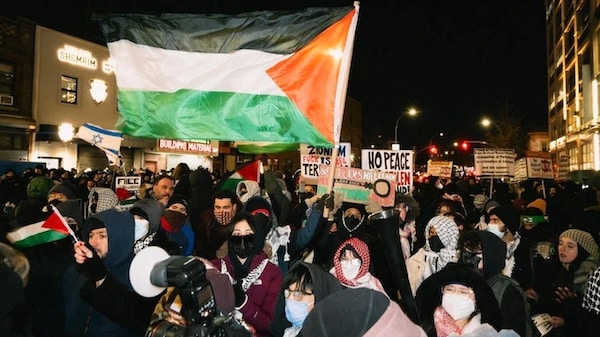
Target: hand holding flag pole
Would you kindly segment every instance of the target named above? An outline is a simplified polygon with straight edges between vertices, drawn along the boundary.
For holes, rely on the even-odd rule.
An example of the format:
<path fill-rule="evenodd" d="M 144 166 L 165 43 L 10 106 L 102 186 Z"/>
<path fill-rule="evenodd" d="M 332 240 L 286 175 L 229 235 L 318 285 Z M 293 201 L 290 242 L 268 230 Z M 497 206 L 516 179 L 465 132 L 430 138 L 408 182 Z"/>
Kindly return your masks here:
<path fill-rule="evenodd" d="M 43 227 L 58 231 L 67 234 L 71 235 L 74 241 L 74 243 L 78 243 L 80 241 L 74 232 L 60 212 L 53 204 L 52 206 L 53 212 L 44 223 L 42 226 Z"/>

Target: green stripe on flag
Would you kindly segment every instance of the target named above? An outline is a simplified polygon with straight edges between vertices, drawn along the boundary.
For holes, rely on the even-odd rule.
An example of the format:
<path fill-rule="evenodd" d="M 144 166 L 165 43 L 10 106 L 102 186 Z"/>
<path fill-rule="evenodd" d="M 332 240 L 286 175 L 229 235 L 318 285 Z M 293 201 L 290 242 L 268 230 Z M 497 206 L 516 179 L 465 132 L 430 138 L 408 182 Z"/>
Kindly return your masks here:
<path fill-rule="evenodd" d="M 122 115 L 116 126 L 125 134 L 143 138 L 154 138 L 157 133 L 166 138 L 194 140 L 199 130 L 203 131 L 203 139 L 224 140 L 233 141 L 237 140 L 288 143 L 305 143 L 321 147 L 331 147 L 330 142 L 318 132 L 305 116 L 291 102 L 286 96 L 259 95 L 225 92 L 211 92 L 183 89 L 172 93 L 167 92 L 119 90 L 119 110 Z"/>
<path fill-rule="evenodd" d="M 55 230 L 48 230 L 43 232 L 33 235 L 27 237 L 13 243 L 14 246 L 20 248 L 27 248 L 51 242 L 60 240 L 68 236 Z"/>

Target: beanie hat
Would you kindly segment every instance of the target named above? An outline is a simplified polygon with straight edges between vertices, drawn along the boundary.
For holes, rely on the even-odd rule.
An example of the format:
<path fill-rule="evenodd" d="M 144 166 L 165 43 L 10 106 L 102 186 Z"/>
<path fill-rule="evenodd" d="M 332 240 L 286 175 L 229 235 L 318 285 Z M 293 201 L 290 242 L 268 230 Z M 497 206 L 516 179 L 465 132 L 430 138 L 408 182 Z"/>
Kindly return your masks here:
<path fill-rule="evenodd" d="M 48 194 L 50 190 L 55 184 L 53 180 L 46 176 L 40 176 L 32 179 L 27 186 L 27 196 L 31 198 L 41 198 L 46 199 Z"/>
<path fill-rule="evenodd" d="M 425 332 L 408 317 L 400 307 L 383 293 L 378 291 L 366 288 L 348 289 L 338 291 L 319 301 L 309 313 L 302 327 L 302 334 L 308 336 L 342 336 L 351 337 L 366 336 L 370 337 L 377 336 L 405 336 L 426 337 Z"/>
<path fill-rule="evenodd" d="M 181 204 L 187 208 L 185 209 L 189 209 L 189 205 L 188 202 L 183 195 L 178 194 L 174 194 L 169 200 L 166 206 L 166 208 L 168 208 L 172 205 L 177 203 Z"/>
<path fill-rule="evenodd" d="M 151 233 L 158 231 L 160 224 L 161 215 L 162 209 L 159 202 L 152 199 L 147 198 L 136 201 L 132 206 L 132 207 L 129 211 L 131 214 L 140 216 L 149 221 L 149 227 L 148 232 Z"/>
<path fill-rule="evenodd" d="M 560 238 L 566 237 L 576 242 L 591 255 L 594 256 L 598 253 L 598 246 L 591 234 L 585 231 L 577 229 L 570 229 L 563 232 L 560 236 Z"/>
<path fill-rule="evenodd" d="M 490 210 L 489 215 L 496 215 L 505 225 L 508 230 L 513 234 L 517 232 L 520 226 L 520 218 L 518 212 L 513 208 L 509 206 L 499 206 Z"/>
<path fill-rule="evenodd" d="M 489 199 L 486 195 L 482 194 L 478 194 L 474 196 L 473 203 L 475 207 L 482 210 L 485 204 Z"/>
<path fill-rule="evenodd" d="M 501 204 L 497 201 L 493 199 L 489 199 L 485 204 L 484 206 L 484 210 L 486 213 L 490 210 L 489 209 L 500 206 Z"/>
<path fill-rule="evenodd" d="M 536 207 L 527 207 L 523 212 L 521 216 L 520 217 L 521 222 L 523 223 L 536 224 L 548 222 L 546 217 L 543 213 L 542 210 Z"/>
<path fill-rule="evenodd" d="M 75 199 L 77 198 L 74 193 L 70 188 L 63 184 L 56 184 L 49 190 L 48 194 L 55 193 L 60 193 L 64 194 L 67 198 L 68 199 Z"/>
<path fill-rule="evenodd" d="M 527 203 L 527 208 L 533 207 L 537 208 L 541 210 L 543 215 L 547 214 L 546 213 L 546 206 L 547 204 L 545 200 L 541 198 L 538 198 L 532 202 L 528 204 Z"/>

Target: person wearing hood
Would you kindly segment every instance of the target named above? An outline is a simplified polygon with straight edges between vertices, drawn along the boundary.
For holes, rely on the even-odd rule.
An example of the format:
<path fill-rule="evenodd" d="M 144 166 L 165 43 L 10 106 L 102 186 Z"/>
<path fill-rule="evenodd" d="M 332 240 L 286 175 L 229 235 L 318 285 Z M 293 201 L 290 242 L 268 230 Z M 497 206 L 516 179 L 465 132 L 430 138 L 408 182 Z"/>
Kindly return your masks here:
<path fill-rule="evenodd" d="M 495 330 L 499 330 L 502 324 L 499 306 L 492 290 L 480 274 L 471 265 L 451 263 L 423 281 L 416 294 L 415 298 L 422 326 L 428 337 L 435 337 L 460 336 L 475 332 L 485 324 L 491 325 Z"/>
<path fill-rule="evenodd" d="M 258 337 L 269 336 L 269 326 L 273 319 L 276 301 L 282 284 L 282 275 L 278 267 L 271 262 L 263 251 L 265 237 L 266 233 L 260 231 L 256 224 L 255 216 L 242 211 L 231 220 L 231 229 L 228 236 L 228 256 L 210 261 L 220 273 L 228 276 L 230 282 L 233 286 L 235 295 L 235 307 L 242 315 L 243 319 L 255 329 Z"/>
<path fill-rule="evenodd" d="M 340 245 L 334 255 L 333 264 L 330 273 L 339 281 L 341 285 L 347 288 L 355 288 L 364 287 L 379 291 L 385 294 L 385 291 L 380 281 L 370 273 L 370 268 L 371 260 L 368 247 L 364 242 L 357 238 L 349 238 Z"/>
<path fill-rule="evenodd" d="M 306 337 L 329 336 L 360 337 L 384 337 L 388 336 L 403 337 L 426 337 L 425 332 L 407 316 L 397 303 L 391 300 L 381 292 L 366 288 L 356 288 L 335 292 L 317 303 L 304 322 L 301 335 Z"/>
<path fill-rule="evenodd" d="M 430 219 L 425 229 L 425 246 L 420 249 L 406 261 L 406 266 L 409 280 L 413 294 L 415 294 L 420 285 L 426 278 L 442 269 L 447 264 L 451 262 L 456 262 L 458 253 L 456 247 L 459 235 L 459 231 L 455 222 L 450 218 L 442 215 L 438 215 Z"/>
<path fill-rule="evenodd" d="M 282 288 L 278 296 L 273 320 L 270 326 L 270 331 L 273 337 L 290 337 L 297 336 L 301 329 L 306 318 L 315 305 L 333 293 L 342 290 L 343 288 L 338 281 L 319 266 L 301 261 L 297 261 L 290 269 L 283 281 Z"/>
<path fill-rule="evenodd" d="M 137 254 L 143 249 L 149 246 L 157 246 L 164 249 L 170 255 L 180 255 L 182 252 L 178 244 L 172 241 L 168 240 L 166 233 L 160 228 L 161 214 L 161 207 L 158 201 L 146 197 L 135 202 L 129 211 L 134 217 L 135 228 L 134 231 L 134 253 Z"/>
<path fill-rule="evenodd" d="M 144 298 L 133 291 L 129 277 L 129 268 L 134 255 L 134 216 L 128 212 L 120 212 L 115 209 L 109 209 L 90 216 L 84 225 L 82 241 L 74 243 L 75 267 L 68 270 L 65 279 L 67 332 L 67 336 L 143 336 L 150 322 L 151 315 L 159 297 L 151 298 Z"/>
<path fill-rule="evenodd" d="M 518 231 L 520 224 L 520 220 L 518 212 L 512 206 L 498 206 L 490 210 L 488 217 L 487 230 L 500 238 L 506 245 L 506 260 L 503 272 L 504 275 L 511 276 L 515 265 L 515 258 L 514 253 L 521 241 L 521 237 Z"/>
<path fill-rule="evenodd" d="M 478 270 L 492 289 L 497 300 L 500 306 L 500 311 L 502 315 L 502 328 L 513 330 L 523 337 L 532 337 L 531 323 L 529 319 L 529 307 L 523 291 L 517 282 L 513 279 L 502 274 L 505 262 L 506 246 L 503 241 L 498 238 L 498 236 L 489 231 L 473 230 L 462 235 L 459 240 L 458 245 L 458 249 L 460 253 L 459 261 L 463 263 L 471 265 Z"/>
<path fill-rule="evenodd" d="M 257 196 L 261 196 L 261 189 L 258 182 L 250 180 L 242 180 L 237 184 L 236 189 L 236 194 L 239 200 L 244 204 L 251 198 Z"/>
<path fill-rule="evenodd" d="M 189 205 L 186 199 L 181 195 L 173 195 L 167 203 L 166 207 L 160 220 L 160 230 L 164 232 L 168 240 L 174 242 L 180 249 L 179 255 L 183 255 L 188 256 L 193 254 L 195 238 L 191 226 L 187 221 L 187 214 Z"/>

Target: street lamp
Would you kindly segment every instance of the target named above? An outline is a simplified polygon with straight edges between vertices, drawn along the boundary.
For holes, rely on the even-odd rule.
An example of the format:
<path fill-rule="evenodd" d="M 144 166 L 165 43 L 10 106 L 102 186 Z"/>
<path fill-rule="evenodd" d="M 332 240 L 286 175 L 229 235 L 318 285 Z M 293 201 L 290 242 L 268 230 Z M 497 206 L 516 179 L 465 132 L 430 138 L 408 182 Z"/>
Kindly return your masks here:
<path fill-rule="evenodd" d="M 74 135 L 74 128 L 72 124 L 70 123 L 62 123 L 59 125 L 58 132 L 59 138 L 65 143 L 69 142 L 73 139 Z"/>
<path fill-rule="evenodd" d="M 392 145 L 392 150 L 396 150 L 394 151 L 400 150 L 400 147 L 398 141 L 398 128 L 399 122 L 403 117 L 407 115 L 412 117 L 418 114 L 419 111 L 414 108 L 411 108 L 403 114 L 400 115 L 397 119 L 395 123 L 394 136 L 394 142 Z"/>

